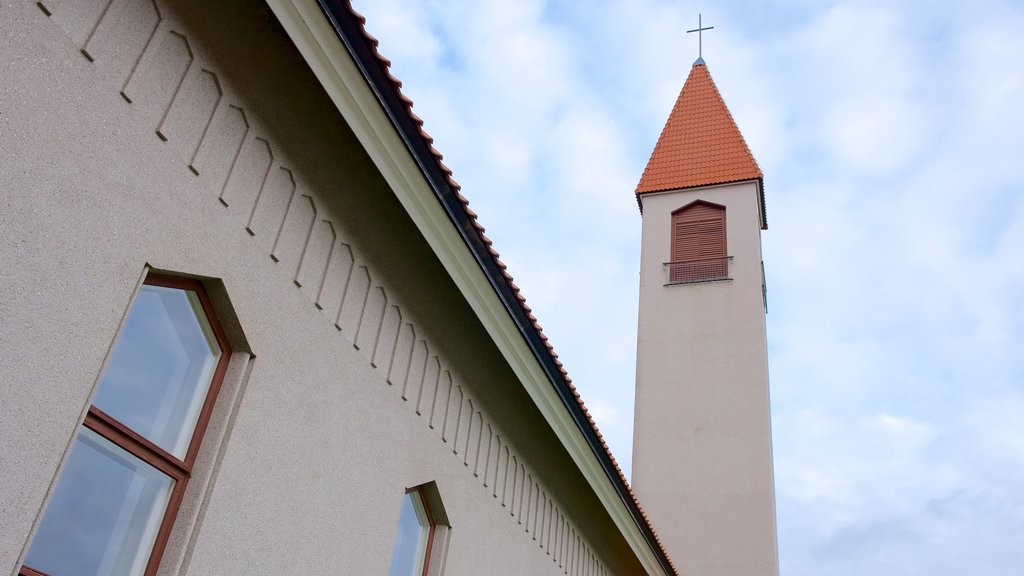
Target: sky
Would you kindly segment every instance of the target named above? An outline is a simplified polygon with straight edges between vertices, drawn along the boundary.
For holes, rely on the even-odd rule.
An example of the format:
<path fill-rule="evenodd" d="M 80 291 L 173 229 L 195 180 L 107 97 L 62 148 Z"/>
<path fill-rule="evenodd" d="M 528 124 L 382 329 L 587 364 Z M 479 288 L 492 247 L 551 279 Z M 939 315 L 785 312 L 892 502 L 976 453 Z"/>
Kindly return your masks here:
<path fill-rule="evenodd" d="M 783 576 L 1024 575 L 1024 198 L 1024 1 L 916 2 L 858 0 L 781 2 L 398 0 L 355 0 L 408 96 L 520 286 L 619 461 L 629 472 L 635 367 L 640 218 L 633 191 L 697 53 L 696 16 L 704 14 L 703 58 L 765 176 L 768 229 L 762 234 L 768 291 L 768 334 L 780 563 Z"/>

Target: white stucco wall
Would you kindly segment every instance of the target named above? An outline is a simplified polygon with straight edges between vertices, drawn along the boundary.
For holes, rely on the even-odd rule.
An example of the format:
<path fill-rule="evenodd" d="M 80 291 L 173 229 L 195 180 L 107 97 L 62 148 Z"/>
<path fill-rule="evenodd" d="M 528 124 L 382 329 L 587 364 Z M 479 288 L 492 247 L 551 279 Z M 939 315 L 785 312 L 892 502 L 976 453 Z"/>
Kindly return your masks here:
<path fill-rule="evenodd" d="M 643 217 L 633 471 L 633 486 L 682 572 L 696 576 L 764 576 L 777 574 L 777 564 L 770 420 L 757 184 L 745 183 L 642 195 Z M 672 212 L 698 199 L 725 206 L 730 280 L 669 286 L 664 263 L 670 261 Z"/>
<path fill-rule="evenodd" d="M 260 2 L 183 2 L 115 1 L 104 14 L 104 2 L 42 2 L 6 0 L 0 17 L 0 270 L 4 270 L 0 298 L 0 407 L 0 573 L 15 574 L 64 456 L 82 420 L 112 341 L 147 267 L 208 278 L 236 352 L 159 574 L 386 574 L 403 492 L 410 486 L 436 480 L 453 528 L 445 575 L 641 573 L 636 558 L 346 125 L 266 9 Z"/>

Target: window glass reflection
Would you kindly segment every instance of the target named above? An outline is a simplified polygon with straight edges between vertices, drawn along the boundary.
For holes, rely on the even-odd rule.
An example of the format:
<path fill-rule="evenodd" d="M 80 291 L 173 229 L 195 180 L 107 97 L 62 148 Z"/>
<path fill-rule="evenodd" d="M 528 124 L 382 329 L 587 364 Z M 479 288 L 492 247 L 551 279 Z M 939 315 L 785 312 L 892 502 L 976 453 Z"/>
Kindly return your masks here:
<path fill-rule="evenodd" d="M 52 576 L 138 576 L 144 572 L 173 484 L 173 480 L 84 426 L 73 446 L 24 563 Z"/>
<path fill-rule="evenodd" d="M 119 336 L 98 388 L 94 403 L 100 409 L 180 459 L 184 457 L 221 353 L 197 295 L 193 292 L 145 284 L 140 292 Z"/>
<path fill-rule="evenodd" d="M 396 538 L 390 565 L 389 576 L 421 576 L 424 568 L 424 561 L 430 525 L 422 499 L 418 491 L 414 491 L 406 494 L 403 499 Z"/>

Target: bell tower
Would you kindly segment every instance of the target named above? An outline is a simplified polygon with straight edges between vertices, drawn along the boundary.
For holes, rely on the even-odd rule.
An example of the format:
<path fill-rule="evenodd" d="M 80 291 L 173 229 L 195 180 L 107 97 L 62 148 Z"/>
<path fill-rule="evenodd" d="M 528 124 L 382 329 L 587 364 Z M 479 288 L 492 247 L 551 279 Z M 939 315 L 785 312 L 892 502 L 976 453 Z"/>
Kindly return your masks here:
<path fill-rule="evenodd" d="M 632 485 L 670 554 L 683 573 L 693 576 L 777 576 L 778 570 L 765 319 L 766 303 L 760 236 L 766 227 L 762 174 L 701 58 L 693 65 L 637 187 L 636 196 L 642 213 L 642 238 Z"/>

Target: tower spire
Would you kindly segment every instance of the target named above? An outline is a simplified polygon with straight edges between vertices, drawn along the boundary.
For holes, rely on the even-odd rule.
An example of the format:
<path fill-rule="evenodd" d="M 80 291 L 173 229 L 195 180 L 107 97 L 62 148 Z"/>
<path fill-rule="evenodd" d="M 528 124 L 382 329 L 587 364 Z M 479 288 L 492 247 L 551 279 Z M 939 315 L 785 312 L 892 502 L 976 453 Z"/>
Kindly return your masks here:
<path fill-rule="evenodd" d="M 778 576 L 766 336 L 764 276 L 760 236 L 765 224 L 761 172 L 703 62 L 699 59 L 693 66 L 635 191 L 642 211 L 635 416 L 632 479 L 634 489 L 671 555 L 693 576 Z"/>
<path fill-rule="evenodd" d="M 705 64 L 695 62 L 664 127 L 635 191 L 638 197 L 647 193 L 751 180 L 762 181 L 763 175 L 721 96 Z M 767 223 L 763 219 L 761 226 L 766 229 Z M 762 202 L 762 217 L 765 210 Z"/>

